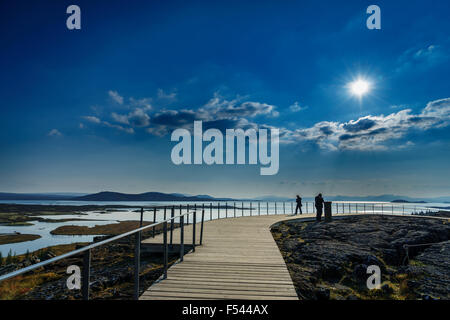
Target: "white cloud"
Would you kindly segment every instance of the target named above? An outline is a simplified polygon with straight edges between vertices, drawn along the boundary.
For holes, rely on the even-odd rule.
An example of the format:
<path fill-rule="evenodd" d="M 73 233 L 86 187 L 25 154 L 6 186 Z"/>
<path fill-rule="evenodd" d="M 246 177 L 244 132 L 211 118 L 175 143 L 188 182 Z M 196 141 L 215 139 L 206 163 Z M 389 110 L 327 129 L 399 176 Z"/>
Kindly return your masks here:
<path fill-rule="evenodd" d="M 312 127 L 303 129 L 292 130 L 286 129 L 281 130 L 281 138 L 284 143 L 314 142 L 323 149 L 334 150 L 386 150 L 389 146 L 389 142 L 402 138 L 409 132 L 413 130 L 418 130 L 423 131 L 435 128 L 445 127 L 450 125 L 450 98 L 429 102 L 427 105 L 419 114 L 412 114 L 412 109 L 406 109 L 384 116 L 385 115 L 374 116 L 370 115 L 346 122 L 331 122 L 325 121 L 317 123 Z M 404 147 L 412 146 L 412 142 L 407 142 Z"/>
<path fill-rule="evenodd" d="M 99 124 L 107 127 L 114 128 L 121 131 L 131 134 L 135 133 L 134 132 L 134 129 L 132 128 L 125 127 L 121 125 L 115 124 L 111 124 L 111 123 L 107 121 L 103 121 L 97 117 L 93 116 L 84 116 L 83 118 L 90 122 L 95 124 Z M 80 124 L 80 128 L 84 127 L 84 125 L 82 124 Z M 121 116 L 117 115 L 118 116 L 120 117 Z"/>
<path fill-rule="evenodd" d="M 108 90 L 108 95 L 110 96 L 112 100 L 121 105 L 123 104 L 124 100 L 122 96 L 121 97 L 117 91 L 110 90 L 109 92 Z"/>
<path fill-rule="evenodd" d="M 151 103 L 150 105 L 151 99 L 149 98 L 135 99 L 132 97 L 128 100 L 130 101 L 129 103 L 131 107 L 138 107 L 143 109 L 147 111 L 152 109 Z"/>
<path fill-rule="evenodd" d="M 97 124 L 101 123 L 101 121 L 98 117 L 94 116 L 84 116 L 83 118 L 88 121 L 92 123 L 96 123 Z"/>
<path fill-rule="evenodd" d="M 162 89 L 158 89 L 157 91 L 157 95 L 158 99 L 165 100 L 171 102 L 176 100 L 177 94 L 176 92 L 167 93 Z"/>
<path fill-rule="evenodd" d="M 405 51 L 398 59 L 398 65 L 395 71 L 399 73 L 402 72 L 414 69 L 416 71 L 421 69 L 424 70 L 444 62 L 450 58 L 448 54 L 442 46 L 434 44 L 424 46 L 411 48 Z"/>
<path fill-rule="evenodd" d="M 216 93 L 213 98 L 208 101 L 205 105 L 195 110 L 191 109 L 172 110 L 166 109 L 160 111 L 152 115 L 150 127 L 145 130 L 152 135 L 163 136 L 168 134 L 170 130 L 177 128 L 191 128 L 194 120 L 202 120 L 205 128 L 216 128 L 220 130 L 231 128 L 238 128 L 247 129 L 251 127 L 256 127 L 256 124 L 248 121 L 248 118 L 252 118 L 257 116 L 276 117 L 278 113 L 273 105 L 252 101 L 242 101 L 244 97 L 238 97 L 232 100 L 226 100 Z"/>
<path fill-rule="evenodd" d="M 113 111 L 111 115 L 114 120 L 115 121 L 119 123 L 128 125 L 129 124 L 128 117 L 127 115 L 121 115 L 114 112 Z"/>
<path fill-rule="evenodd" d="M 129 134 L 134 134 L 134 129 L 132 128 L 123 127 L 123 126 L 115 124 L 112 124 L 106 121 L 103 121 L 102 124 L 108 127 L 112 128 L 125 132 Z"/>
<path fill-rule="evenodd" d="M 145 112 L 143 109 L 136 108 L 136 109 L 129 113 L 128 116 L 128 120 L 131 125 L 137 127 L 146 127 L 148 126 L 150 122 L 150 118 Z"/>
<path fill-rule="evenodd" d="M 57 129 L 53 129 L 49 131 L 48 136 L 58 137 L 62 136 L 61 132 Z"/>
<path fill-rule="evenodd" d="M 129 125 L 137 127 L 147 127 L 150 123 L 150 118 L 144 109 L 138 108 L 137 108 L 132 111 L 126 115 L 116 114 L 118 113 L 113 112 L 111 115 L 113 119 L 117 122 L 125 125 Z"/>
<path fill-rule="evenodd" d="M 254 117 L 262 115 L 267 116 L 273 116 L 277 117 L 278 113 L 275 106 L 269 104 L 251 101 L 241 102 L 242 98 L 241 97 L 231 100 L 227 100 L 221 97 L 216 93 L 213 98 L 208 101 L 204 106 L 197 111 L 208 114 L 214 118 L 224 118 L 229 119 L 245 117 Z"/>
<path fill-rule="evenodd" d="M 296 101 L 297 102 L 293 102 L 295 103 L 293 104 L 288 108 L 293 112 L 297 112 L 302 111 L 307 109 L 307 107 L 305 106 L 300 106 L 300 104 Z"/>

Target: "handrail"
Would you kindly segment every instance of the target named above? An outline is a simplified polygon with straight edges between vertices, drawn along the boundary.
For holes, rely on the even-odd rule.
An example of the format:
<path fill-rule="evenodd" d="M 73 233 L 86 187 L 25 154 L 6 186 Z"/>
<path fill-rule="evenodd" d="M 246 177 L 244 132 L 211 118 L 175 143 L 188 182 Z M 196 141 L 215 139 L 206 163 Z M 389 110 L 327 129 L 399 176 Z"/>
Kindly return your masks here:
<path fill-rule="evenodd" d="M 141 232 L 153 227 L 153 238 L 155 235 L 155 227 L 162 224 L 164 237 L 164 280 L 167 276 L 168 238 L 166 233 L 170 232 L 170 245 L 172 245 L 173 233 L 173 223 L 179 218 L 181 231 L 180 248 L 180 261 L 183 261 L 184 249 L 184 217 L 187 216 L 187 224 L 189 224 L 189 215 L 193 214 L 193 229 L 192 250 L 195 251 L 196 242 L 195 229 L 197 209 L 202 214 L 200 226 L 200 245 L 202 244 L 203 232 L 203 226 L 205 210 L 205 202 L 204 200 L 199 209 L 195 203 L 191 208 L 188 202 L 186 206 L 187 212 L 181 214 L 182 210 L 182 205 L 180 205 L 180 214 L 176 216 L 174 214 L 175 207 L 173 204 L 170 217 L 166 219 L 166 210 L 169 206 L 140 206 L 141 210 L 141 227 L 86 246 L 63 254 L 18 270 L 0 276 L 0 281 L 6 280 L 72 256 L 84 253 L 83 266 L 83 276 L 82 291 L 84 300 L 89 298 L 89 277 L 91 250 L 104 245 L 131 235 L 136 234 L 135 245 L 135 285 L 134 298 L 139 299 L 139 281 Z M 354 213 L 373 213 L 390 214 L 394 215 L 394 208 L 401 211 L 396 211 L 395 215 L 399 212 L 405 215 L 405 209 L 409 210 L 412 215 L 417 214 L 417 209 L 425 211 L 433 211 L 437 210 L 450 211 L 444 208 L 433 208 L 417 206 L 412 204 L 381 202 L 347 201 L 334 201 L 333 205 L 335 206 L 336 210 L 335 214 L 345 213 L 347 204 L 349 213 L 353 213 L 352 205 L 354 209 Z M 241 210 L 241 216 L 244 216 L 244 210 L 251 216 L 254 209 L 257 215 L 265 214 L 269 215 L 269 203 L 275 205 L 270 207 L 271 214 L 277 214 L 281 211 L 285 215 L 287 210 L 286 202 L 291 204 L 290 209 L 292 214 L 294 214 L 294 201 L 248 201 L 240 200 L 242 201 L 232 203 L 233 213 L 230 217 L 238 218 L 237 211 Z M 223 203 L 225 203 L 225 218 L 228 218 L 228 202 L 220 201 L 217 204 L 217 216 L 213 217 L 213 202 L 209 203 L 210 220 L 220 219 L 220 213 Z M 153 223 L 146 226 L 142 226 L 142 220 L 144 209 L 153 209 Z M 314 202 L 304 201 L 303 203 L 306 210 L 306 214 L 314 212 Z M 164 220 L 156 222 L 156 210 L 164 208 Z M 166 224 L 170 222 L 172 224 L 169 231 Z M 253 208 L 252 202 L 257 202 L 258 206 Z M 282 205 L 279 211 L 276 203 L 281 203 Z M 244 203 L 250 203 L 249 207 L 244 207 Z M 265 202 L 265 207 L 261 206 Z M 311 205 L 310 209 L 308 203 Z"/>
<path fill-rule="evenodd" d="M 169 222 L 178 218 L 184 217 L 186 215 L 197 213 L 194 211 L 188 212 L 174 217 L 169 218 L 165 220 L 132 230 L 101 241 L 96 243 L 91 244 L 79 249 L 74 250 L 41 262 L 32 265 L 12 272 L 4 275 L 0 277 L 0 281 L 2 281 L 19 275 L 33 270 L 44 266 L 58 261 L 84 252 L 92 249 L 131 235 L 145 230 L 156 226 L 162 224 Z"/>

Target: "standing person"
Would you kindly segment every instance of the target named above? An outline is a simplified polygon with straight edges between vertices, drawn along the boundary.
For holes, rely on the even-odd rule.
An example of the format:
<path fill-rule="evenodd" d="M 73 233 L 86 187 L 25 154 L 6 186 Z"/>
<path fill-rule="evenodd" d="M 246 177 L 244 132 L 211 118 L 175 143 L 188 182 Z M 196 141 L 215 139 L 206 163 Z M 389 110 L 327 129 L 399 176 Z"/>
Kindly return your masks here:
<path fill-rule="evenodd" d="M 316 218 L 316 220 L 320 222 L 321 220 L 322 212 L 323 208 L 324 200 L 321 193 L 319 193 L 319 195 L 315 197 L 315 205 L 317 213 Z"/>
<path fill-rule="evenodd" d="M 299 209 L 301 215 L 302 213 L 302 199 L 298 194 L 296 197 L 296 201 L 297 205 L 296 206 L 295 214 L 296 216 Z"/>

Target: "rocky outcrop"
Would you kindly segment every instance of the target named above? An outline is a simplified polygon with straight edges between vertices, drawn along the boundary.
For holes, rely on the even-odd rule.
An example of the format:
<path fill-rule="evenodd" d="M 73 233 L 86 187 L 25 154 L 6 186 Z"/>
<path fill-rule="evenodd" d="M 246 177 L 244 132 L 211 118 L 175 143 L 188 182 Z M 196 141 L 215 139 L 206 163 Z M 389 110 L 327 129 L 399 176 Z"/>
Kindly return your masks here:
<path fill-rule="evenodd" d="M 288 221 L 280 224 L 272 229 L 273 234 L 283 255 L 300 299 L 367 299 L 378 298 L 391 299 L 450 298 L 450 243 L 450 225 L 447 220 L 411 217 L 367 216 L 354 216 L 326 223 Z M 369 290 L 366 285 L 368 275 L 366 268 L 371 265 L 380 266 L 383 284 L 379 290 Z M 436 243 L 431 245 L 409 247 L 407 257 L 404 245 L 419 245 L 429 243 Z"/>

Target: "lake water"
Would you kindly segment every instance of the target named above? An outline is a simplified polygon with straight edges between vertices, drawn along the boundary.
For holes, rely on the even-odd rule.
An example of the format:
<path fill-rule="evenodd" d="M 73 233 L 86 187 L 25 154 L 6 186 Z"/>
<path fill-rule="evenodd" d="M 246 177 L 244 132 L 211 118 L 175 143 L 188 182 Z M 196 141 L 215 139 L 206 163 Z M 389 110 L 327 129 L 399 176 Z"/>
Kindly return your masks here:
<path fill-rule="evenodd" d="M 166 206 L 166 210 L 158 209 L 155 217 L 153 209 L 146 208 L 144 213 L 143 220 L 152 222 L 156 217 L 156 221 L 163 221 L 164 217 L 169 218 L 173 207 L 175 216 L 180 214 L 179 206 L 183 206 L 181 213 L 187 213 L 186 205 L 190 205 L 190 212 L 197 206 L 197 221 L 201 221 L 201 213 L 204 209 L 204 221 L 212 219 L 243 216 L 273 214 L 291 214 L 295 209 L 295 202 L 255 202 L 239 201 L 220 202 L 220 209 L 217 202 L 103 202 L 81 201 L 0 201 L 4 203 L 50 205 L 71 205 L 75 206 L 88 205 L 122 205 L 131 206 L 135 208 L 113 209 L 109 211 L 89 211 L 82 214 L 40 216 L 49 219 L 90 219 L 86 221 L 73 221 L 49 223 L 50 222 L 29 221 L 34 225 L 26 226 L 0 226 L 0 234 L 8 234 L 16 232 L 24 234 L 39 234 L 41 238 L 31 241 L 10 244 L 0 245 L 0 251 L 4 257 L 11 251 L 17 254 L 24 254 L 27 250 L 32 251 L 54 245 L 67 244 L 77 242 L 91 242 L 95 236 L 91 235 L 85 236 L 50 235 L 50 231 L 58 227 L 67 225 L 90 226 L 117 223 L 121 221 L 140 220 L 140 212 L 134 212 L 141 207 Z M 414 212 L 427 211 L 431 207 L 449 207 L 450 205 L 445 203 L 408 204 L 396 204 L 385 202 L 344 202 L 336 201 L 332 203 L 333 215 L 345 212 L 396 214 L 410 214 Z M 303 213 L 313 213 L 314 207 L 313 202 L 304 201 L 303 206 Z M 189 216 L 190 222 L 192 222 L 192 215 Z"/>

